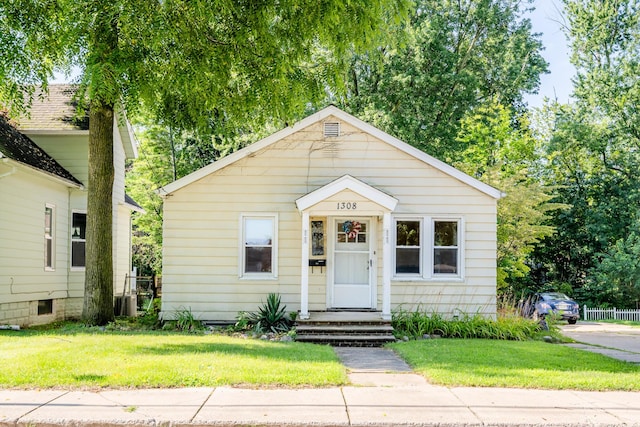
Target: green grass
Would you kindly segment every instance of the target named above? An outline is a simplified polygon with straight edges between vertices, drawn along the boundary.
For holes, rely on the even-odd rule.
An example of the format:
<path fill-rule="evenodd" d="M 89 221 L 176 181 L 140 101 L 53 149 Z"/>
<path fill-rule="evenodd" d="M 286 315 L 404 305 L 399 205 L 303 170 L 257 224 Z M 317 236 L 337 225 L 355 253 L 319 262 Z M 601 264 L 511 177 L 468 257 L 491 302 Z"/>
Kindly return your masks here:
<path fill-rule="evenodd" d="M 473 339 L 434 339 L 392 344 L 389 346 L 397 351 L 414 369 L 432 383 L 449 386 L 531 388 L 550 389 L 609 390 L 640 391 L 640 366 L 620 361 L 596 354 L 556 344 L 551 344 L 538 341 L 508 341 Z"/>
<path fill-rule="evenodd" d="M 309 386 L 319 387 L 347 383 L 345 370 L 330 347 L 291 342 L 287 343 L 237 338 L 221 335 L 194 335 L 171 333 L 118 333 L 91 328 L 84 331 L 47 330 L 43 331 L 28 330 L 17 332 L 0 331 L 0 388 L 73 388 L 84 387 L 145 388 L 233 385 L 294 387 Z"/>

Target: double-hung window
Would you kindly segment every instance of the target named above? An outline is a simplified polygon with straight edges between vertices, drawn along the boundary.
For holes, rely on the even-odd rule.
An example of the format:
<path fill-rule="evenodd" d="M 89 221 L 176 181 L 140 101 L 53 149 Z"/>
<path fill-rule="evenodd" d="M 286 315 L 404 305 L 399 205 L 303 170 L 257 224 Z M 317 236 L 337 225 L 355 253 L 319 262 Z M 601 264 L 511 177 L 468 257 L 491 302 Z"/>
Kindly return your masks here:
<path fill-rule="evenodd" d="M 459 245 L 458 234 L 459 222 L 450 220 L 433 220 L 433 271 L 434 275 L 458 275 L 459 269 Z"/>
<path fill-rule="evenodd" d="M 248 215 L 242 215 L 241 220 L 242 244 L 241 257 L 241 269 L 240 273 L 241 277 L 249 278 L 264 279 L 273 278 L 277 277 L 277 215 L 273 214 L 252 214 Z"/>
<path fill-rule="evenodd" d="M 422 252 L 421 243 L 422 239 L 421 234 L 421 226 L 422 220 L 418 219 L 409 219 L 405 220 L 396 220 L 396 247 L 395 252 L 396 270 L 396 274 L 421 275 L 422 271 Z"/>
<path fill-rule="evenodd" d="M 86 213 L 80 212 L 73 212 L 72 217 L 71 251 L 71 267 L 78 268 L 85 268 L 85 251 L 86 241 L 85 237 L 86 233 Z"/>
<path fill-rule="evenodd" d="M 45 208 L 44 241 L 45 257 L 44 255 L 45 264 L 44 266 L 46 271 L 51 271 L 55 270 L 55 223 L 54 206 L 46 203 Z"/>
<path fill-rule="evenodd" d="M 395 242 L 394 255 L 394 277 L 398 279 L 421 279 L 458 278 L 462 277 L 462 220 L 458 218 L 436 218 L 424 216 L 422 217 L 398 217 L 394 219 Z"/>

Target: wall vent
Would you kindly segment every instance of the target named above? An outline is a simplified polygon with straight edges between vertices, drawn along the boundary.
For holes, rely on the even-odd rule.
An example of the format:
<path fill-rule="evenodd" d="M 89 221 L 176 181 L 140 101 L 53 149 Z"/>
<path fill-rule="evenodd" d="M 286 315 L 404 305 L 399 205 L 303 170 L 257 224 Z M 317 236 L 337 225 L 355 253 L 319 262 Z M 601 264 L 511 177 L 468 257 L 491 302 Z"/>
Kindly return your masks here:
<path fill-rule="evenodd" d="M 324 137 L 326 138 L 335 137 L 339 137 L 340 135 L 340 123 L 338 122 L 325 122 L 324 125 Z"/>

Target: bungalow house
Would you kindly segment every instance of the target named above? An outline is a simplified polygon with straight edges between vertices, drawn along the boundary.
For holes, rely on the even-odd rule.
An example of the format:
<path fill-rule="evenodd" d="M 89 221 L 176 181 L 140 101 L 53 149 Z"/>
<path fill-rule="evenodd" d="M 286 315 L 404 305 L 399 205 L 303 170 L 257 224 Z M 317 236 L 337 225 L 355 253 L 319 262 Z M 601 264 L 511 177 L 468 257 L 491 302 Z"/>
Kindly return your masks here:
<path fill-rule="evenodd" d="M 85 234 L 87 199 L 88 159 L 88 119 L 77 119 L 73 101 L 74 87 L 66 85 L 51 85 L 48 96 L 34 101 L 29 117 L 9 118 L 0 113 L 0 324 L 32 325 L 79 317 L 83 306 L 85 271 Z M 131 272 L 131 253 L 130 224 L 131 212 L 142 209 L 124 193 L 124 159 L 136 157 L 136 148 L 132 132 L 126 120 L 114 120 L 114 156 L 115 178 L 113 188 L 113 246 L 114 288 L 118 295 L 122 293 L 126 278 Z"/>
<path fill-rule="evenodd" d="M 240 311 L 256 311 L 270 293 L 279 293 L 290 311 L 298 311 L 301 320 L 323 311 L 366 311 L 378 313 L 380 319 L 390 319 L 393 309 L 423 310 L 451 317 L 464 313 L 496 316 L 496 204 L 502 193 L 341 110 L 332 105 L 283 130 L 250 145 L 158 190 L 164 199 L 162 315 L 169 320 L 179 310 L 189 310 L 203 321 L 233 321 Z"/>

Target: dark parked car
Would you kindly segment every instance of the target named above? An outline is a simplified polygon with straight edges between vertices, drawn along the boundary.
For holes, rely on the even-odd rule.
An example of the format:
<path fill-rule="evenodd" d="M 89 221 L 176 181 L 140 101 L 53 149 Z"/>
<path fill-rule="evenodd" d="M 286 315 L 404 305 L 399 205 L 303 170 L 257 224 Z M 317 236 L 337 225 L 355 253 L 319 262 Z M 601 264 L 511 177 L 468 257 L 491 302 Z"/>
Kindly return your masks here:
<path fill-rule="evenodd" d="M 579 305 L 574 301 L 562 293 L 556 292 L 547 292 L 543 293 L 535 294 L 534 301 L 535 310 L 534 315 L 542 316 L 552 315 L 563 320 L 567 320 L 569 324 L 575 324 L 580 316 L 579 309 Z"/>

